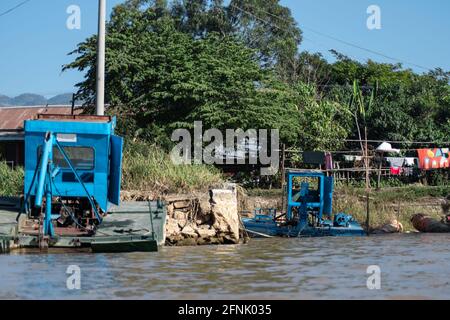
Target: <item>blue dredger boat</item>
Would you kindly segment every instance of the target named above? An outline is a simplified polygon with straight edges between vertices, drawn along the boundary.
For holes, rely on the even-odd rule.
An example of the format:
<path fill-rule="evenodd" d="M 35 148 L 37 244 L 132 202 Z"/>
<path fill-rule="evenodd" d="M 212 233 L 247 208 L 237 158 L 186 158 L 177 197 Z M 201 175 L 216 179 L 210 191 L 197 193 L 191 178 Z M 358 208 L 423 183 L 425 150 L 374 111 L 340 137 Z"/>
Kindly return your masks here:
<path fill-rule="evenodd" d="M 159 232 L 165 225 L 165 206 L 161 201 L 144 204 L 144 211 L 113 210 L 120 202 L 123 139 L 115 134 L 116 118 L 107 116 L 71 115 L 59 115 L 43 114 L 32 120 L 25 120 L 25 194 L 22 208 L 16 218 L 16 223 L 9 234 L 0 233 L 0 253 L 5 252 L 38 249 L 42 250 L 55 249 L 85 249 L 94 252 L 157 251 L 157 247 L 163 240 L 163 232 Z M 134 224 L 131 214 L 138 221 Z"/>
<path fill-rule="evenodd" d="M 243 219 L 243 223 L 248 233 L 252 236 L 258 237 L 259 236 L 311 237 L 332 236 L 363 236 L 367 234 L 361 226 L 351 215 L 344 213 L 336 213 L 332 218 L 332 205 L 334 184 L 333 177 L 329 177 L 324 173 L 319 171 L 305 170 L 294 170 L 290 169 L 285 171 L 287 184 L 285 198 L 287 207 L 286 212 L 278 215 L 276 210 L 270 210 L 265 214 L 260 210 L 256 210 L 254 218 L 247 218 Z"/>

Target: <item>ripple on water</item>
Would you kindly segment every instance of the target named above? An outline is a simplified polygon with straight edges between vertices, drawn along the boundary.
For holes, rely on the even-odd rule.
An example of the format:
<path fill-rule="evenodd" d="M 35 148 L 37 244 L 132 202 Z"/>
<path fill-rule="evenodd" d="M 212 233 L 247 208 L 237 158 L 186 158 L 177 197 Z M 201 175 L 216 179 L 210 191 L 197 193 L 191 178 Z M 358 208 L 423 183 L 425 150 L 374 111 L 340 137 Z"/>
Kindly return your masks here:
<path fill-rule="evenodd" d="M 277 238 L 252 241 L 246 245 L 199 247 L 164 247 L 158 253 L 94 254 L 8 255 L 0 256 L 0 269 L 2 273 L 0 291 L 0 298 L 17 299 L 65 298 L 70 299 L 225 299 L 230 298 L 263 299 L 384 299 L 423 298 L 450 298 L 450 285 L 445 276 L 450 260 L 449 246 L 450 235 L 410 234 L 409 235 L 375 236 L 360 238 L 325 238 L 289 239 Z M 82 289 L 73 291 L 66 289 L 67 267 L 74 264 L 80 266 L 82 275 Z M 382 290 L 368 290 L 366 284 L 368 275 L 366 271 L 369 265 L 377 265 L 381 267 Z"/>

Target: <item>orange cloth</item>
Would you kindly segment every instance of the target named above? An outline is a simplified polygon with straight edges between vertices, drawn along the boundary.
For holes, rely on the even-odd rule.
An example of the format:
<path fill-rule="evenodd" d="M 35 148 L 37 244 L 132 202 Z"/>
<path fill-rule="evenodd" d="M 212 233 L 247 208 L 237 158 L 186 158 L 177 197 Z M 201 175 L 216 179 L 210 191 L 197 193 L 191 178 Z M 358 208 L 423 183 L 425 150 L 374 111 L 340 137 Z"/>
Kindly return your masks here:
<path fill-rule="evenodd" d="M 445 168 L 450 168 L 450 153 L 448 148 L 437 148 L 433 149 L 417 149 L 419 161 L 419 168 L 425 170 Z"/>

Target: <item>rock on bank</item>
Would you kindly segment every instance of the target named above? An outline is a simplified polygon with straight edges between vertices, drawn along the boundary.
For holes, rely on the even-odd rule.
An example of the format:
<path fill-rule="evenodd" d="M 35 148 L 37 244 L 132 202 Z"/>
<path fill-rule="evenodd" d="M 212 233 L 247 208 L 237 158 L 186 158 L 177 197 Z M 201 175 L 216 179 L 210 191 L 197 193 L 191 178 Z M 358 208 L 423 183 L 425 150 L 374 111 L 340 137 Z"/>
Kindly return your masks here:
<path fill-rule="evenodd" d="M 219 244 L 235 244 L 240 242 L 241 224 L 238 209 L 237 191 L 235 185 L 230 185 L 224 189 L 213 189 L 207 194 L 192 196 L 188 196 L 166 197 L 167 206 L 166 239 L 166 245 L 196 245 Z"/>

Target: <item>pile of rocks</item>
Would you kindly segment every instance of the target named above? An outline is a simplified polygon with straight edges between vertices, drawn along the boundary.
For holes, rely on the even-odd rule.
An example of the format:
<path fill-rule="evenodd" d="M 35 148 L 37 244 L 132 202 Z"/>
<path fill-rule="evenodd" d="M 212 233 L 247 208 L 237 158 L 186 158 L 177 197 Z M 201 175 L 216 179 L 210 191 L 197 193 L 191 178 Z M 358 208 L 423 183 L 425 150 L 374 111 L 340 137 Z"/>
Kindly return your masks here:
<path fill-rule="evenodd" d="M 210 190 L 208 195 L 199 195 L 199 196 L 168 198 L 166 199 L 167 205 L 166 240 L 166 245 L 196 245 L 219 244 L 234 244 L 239 243 L 240 237 L 240 218 L 238 212 L 237 194 L 235 186 L 230 186 L 225 189 L 216 189 Z"/>
<path fill-rule="evenodd" d="M 373 231 L 374 234 L 378 234 L 395 233 L 402 233 L 404 230 L 402 223 L 401 223 L 395 219 L 393 219 L 389 221 L 381 227 Z"/>

